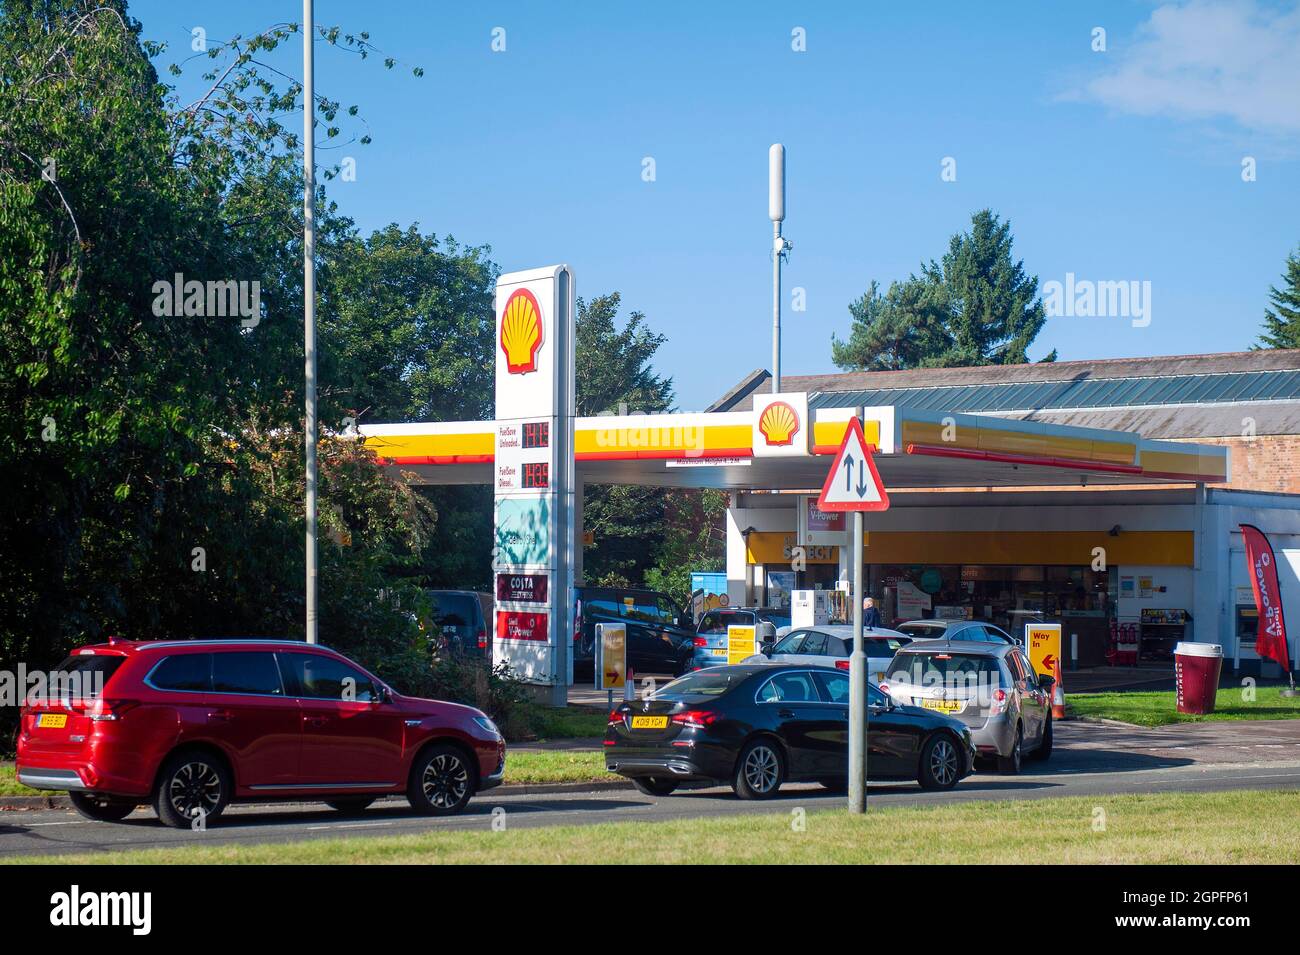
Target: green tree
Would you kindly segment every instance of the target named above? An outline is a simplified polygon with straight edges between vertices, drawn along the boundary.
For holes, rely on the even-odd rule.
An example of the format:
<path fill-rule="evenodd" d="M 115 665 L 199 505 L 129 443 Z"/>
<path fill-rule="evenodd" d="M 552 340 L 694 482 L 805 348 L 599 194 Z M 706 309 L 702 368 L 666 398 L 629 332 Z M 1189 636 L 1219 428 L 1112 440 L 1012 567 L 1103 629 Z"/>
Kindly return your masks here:
<path fill-rule="evenodd" d="M 10 0 L 0 11 L 0 402 L 0 477 L 8 497 L 0 525 L 0 659 L 50 667 L 70 646 L 115 634 L 127 637 L 302 633 L 301 182 L 296 138 L 275 117 L 301 108 L 301 85 L 269 82 L 257 59 L 298 30 L 290 24 L 211 48 L 203 99 L 184 104 L 159 79 L 150 60 L 164 49 L 144 41 L 121 0 Z M 419 641 L 405 607 L 417 598 L 409 583 L 433 525 L 433 512 L 354 441 L 322 449 L 322 523 L 340 543 L 322 548 L 322 633 L 334 644 L 383 645 L 404 660 Z M 165 307 L 176 274 L 187 280 L 259 283 L 261 308 L 247 316 L 179 313 Z M 322 246 L 340 242 L 353 230 L 321 192 L 318 219 Z M 319 39 L 365 52 L 369 41 L 323 32 Z M 342 107 L 321 97 L 322 124 L 332 123 Z M 330 124 L 322 139 L 341 134 Z"/>
<path fill-rule="evenodd" d="M 913 277 L 903 282 L 892 283 L 886 295 L 881 294 L 877 283 L 873 281 L 865 294 L 848 306 L 853 324 L 848 342 L 832 338 L 832 359 L 837 366 L 857 370 L 880 371 L 920 367 L 933 355 L 946 350 L 948 340 L 939 311 L 932 302 L 933 290 L 924 280 Z"/>
<path fill-rule="evenodd" d="M 498 271 L 486 247 L 462 247 L 454 239 L 422 234 L 417 223 L 405 228 L 392 224 L 364 238 L 351 234 L 324 250 L 322 269 L 321 340 L 322 418 L 341 423 L 349 418 L 366 422 L 477 420 L 493 417 L 495 326 L 493 287 Z M 438 515 L 438 533 L 425 539 L 419 575 L 427 586 L 490 590 L 493 500 L 490 486 L 428 486 L 417 491 Z"/>
<path fill-rule="evenodd" d="M 656 556 L 655 564 L 645 571 L 645 586 L 668 593 L 685 608 L 690 596 L 690 575 L 692 571 L 716 570 L 725 566 L 726 514 L 729 498 L 726 492 L 706 488 L 702 489 L 666 489 L 665 494 L 665 521 L 663 539 Z"/>
<path fill-rule="evenodd" d="M 852 324 L 847 342 L 832 338 L 832 359 L 841 368 L 864 370 L 1026 363 L 1028 350 L 1046 322 L 1045 309 L 1037 291 L 1038 279 L 1026 273 L 1022 261 L 1014 259 L 1011 225 L 987 209 L 973 214 L 971 231 L 953 235 L 942 259 L 922 264 L 920 273 L 894 285 L 881 297 L 874 281 L 866 295 L 850 305 Z M 1055 349 L 1043 361 L 1055 361 Z"/>
<path fill-rule="evenodd" d="M 620 405 L 634 413 L 656 414 L 670 410 L 673 398 L 672 379 L 655 374 L 650 362 L 667 338 L 648 329 L 644 314 L 633 310 L 621 330 L 617 323 L 617 313 L 621 304 L 621 293 L 613 292 L 587 301 L 580 298 L 577 303 L 576 330 L 576 413 L 581 416 L 619 413 Z"/>
<path fill-rule="evenodd" d="M 1291 349 L 1300 348 L 1300 248 L 1287 257 L 1283 280 L 1283 288 L 1270 287 L 1270 299 L 1272 307 L 1265 309 L 1264 329 L 1254 349 Z"/>
<path fill-rule="evenodd" d="M 491 417 L 494 386 L 494 314 L 492 289 L 498 270 L 488 258 L 489 248 L 462 247 L 453 239 L 421 234 L 417 223 L 403 229 L 394 223 L 364 239 L 351 234 L 330 246 L 324 255 L 321 314 L 322 326 L 322 413 L 328 420 L 357 415 L 372 422 L 474 420 Z"/>
<path fill-rule="evenodd" d="M 617 316 L 622 300 L 619 292 L 577 301 L 575 370 L 577 415 L 590 416 L 623 412 L 655 414 L 670 410 L 673 396 L 672 380 L 658 375 L 649 363 L 666 339 L 648 329 L 644 315 L 634 310 L 620 329 Z M 641 586 L 660 546 L 666 500 L 662 489 L 625 485 L 587 485 L 584 496 L 584 528 L 594 536 L 594 543 L 584 551 L 584 574 L 588 583 L 621 586 Z"/>

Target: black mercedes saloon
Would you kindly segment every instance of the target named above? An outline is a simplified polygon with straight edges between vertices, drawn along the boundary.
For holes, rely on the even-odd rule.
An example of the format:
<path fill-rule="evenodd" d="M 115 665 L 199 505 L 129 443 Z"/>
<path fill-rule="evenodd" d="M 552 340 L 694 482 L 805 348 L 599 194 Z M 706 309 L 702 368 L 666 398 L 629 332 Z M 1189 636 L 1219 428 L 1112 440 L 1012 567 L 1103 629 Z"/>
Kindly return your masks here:
<path fill-rule="evenodd" d="M 604 742 L 607 769 L 630 779 L 646 795 L 670 795 L 683 781 L 729 783 L 741 799 L 761 799 L 773 796 L 784 782 L 815 781 L 836 792 L 846 789 L 850 691 L 848 673 L 836 669 L 798 665 L 753 664 L 718 667 L 697 671 L 669 683 L 644 700 L 625 702 L 611 712 Z M 898 705 L 868 682 L 868 773 L 871 780 L 914 779 L 926 789 L 949 789 L 972 771 L 975 752 L 969 729 L 953 717 L 911 706 Z"/>

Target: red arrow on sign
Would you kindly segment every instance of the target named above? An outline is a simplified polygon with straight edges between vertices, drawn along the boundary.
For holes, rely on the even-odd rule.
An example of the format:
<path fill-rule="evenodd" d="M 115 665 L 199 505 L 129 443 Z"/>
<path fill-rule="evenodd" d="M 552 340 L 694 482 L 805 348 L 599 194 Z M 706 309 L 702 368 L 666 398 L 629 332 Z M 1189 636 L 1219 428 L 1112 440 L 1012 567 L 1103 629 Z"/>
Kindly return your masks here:
<path fill-rule="evenodd" d="M 823 511 L 881 511 L 889 508 L 889 498 L 876 468 L 872 454 L 874 447 L 866 443 L 860 421 L 856 416 L 849 421 L 842 443 L 833 462 L 816 505 Z"/>
<path fill-rule="evenodd" d="M 1049 674 L 1054 670 L 1056 658 L 1051 653 L 1043 657 L 1043 664 Z"/>

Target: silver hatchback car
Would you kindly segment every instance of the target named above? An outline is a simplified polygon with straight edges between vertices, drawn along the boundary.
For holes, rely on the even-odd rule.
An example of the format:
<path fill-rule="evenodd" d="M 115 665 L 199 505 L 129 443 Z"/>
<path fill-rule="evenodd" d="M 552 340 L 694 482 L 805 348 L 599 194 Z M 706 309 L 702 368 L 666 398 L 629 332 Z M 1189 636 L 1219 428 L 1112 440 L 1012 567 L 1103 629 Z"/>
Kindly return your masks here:
<path fill-rule="evenodd" d="M 952 715 L 970 728 L 979 755 L 996 758 L 1000 772 L 1014 774 L 1020 771 L 1023 757 L 1046 759 L 1051 753 L 1053 736 L 1051 704 L 1052 677 L 1035 674 L 1023 650 L 1016 645 L 940 640 L 917 641 L 900 650 L 892 660 L 879 687 L 900 704 L 916 706 Z"/>

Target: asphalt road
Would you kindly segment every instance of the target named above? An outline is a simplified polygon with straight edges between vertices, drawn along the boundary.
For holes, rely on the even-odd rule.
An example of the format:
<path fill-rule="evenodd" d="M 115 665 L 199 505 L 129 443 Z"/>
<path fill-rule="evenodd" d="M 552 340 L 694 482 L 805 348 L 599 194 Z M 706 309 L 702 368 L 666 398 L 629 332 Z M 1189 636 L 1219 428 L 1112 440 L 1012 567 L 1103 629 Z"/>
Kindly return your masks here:
<path fill-rule="evenodd" d="M 391 800 L 376 804 L 360 817 L 344 818 L 320 805 L 238 806 L 228 809 L 222 820 L 203 833 L 166 829 L 148 810 L 139 810 L 121 824 L 92 823 L 67 810 L 43 810 L 0 813 L 0 860 L 17 856 L 79 852 L 107 852 L 190 843 L 213 845 L 285 842 L 330 837 L 358 837 L 406 834 L 434 829 L 489 830 L 494 809 L 503 808 L 510 828 L 623 821 L 655 821 L 752 813 L 786 813 L 798 806 L 809 810 L 841 806 L 845 797 L 832 795 L 815 786 L 787 786 L 777 799 L 756 803 L 737 800 L 729 789 L 715 788 L 683 791 L 666 798 L 645 797 L 633 790 L 536 795 L 482 794 L 458 817 L 435 819 L 410 815 L 403 801 Z M 1056 752 L 1047 764 L 1026 763 L 1027 772 L 1014 778 L 979 772 L 948 793 L 926 793 L 914 784 L 871 784 L 869 807 L 907 806 L 990 799 L 1030 799 L 1171 791 L 1204 792 L 1247 789 L 1300 789 L 1300 721 L 1291 722 L 1203 724 L 1147 730 L 1065 724 L 1058 726 Z"/>

